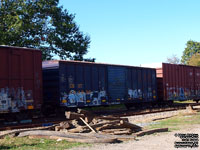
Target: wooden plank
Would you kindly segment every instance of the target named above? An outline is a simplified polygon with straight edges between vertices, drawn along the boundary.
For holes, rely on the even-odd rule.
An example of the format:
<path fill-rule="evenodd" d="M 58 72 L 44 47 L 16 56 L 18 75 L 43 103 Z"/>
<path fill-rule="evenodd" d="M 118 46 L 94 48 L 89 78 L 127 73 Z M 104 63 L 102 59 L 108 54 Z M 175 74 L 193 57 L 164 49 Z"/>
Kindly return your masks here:
<path fill-rule="evenodd" d="M 114 137 L 102 135 L 94 134 L 73 134 L 67 133 L 56 131 L 45 131 L 39 130 L 41 131 L 32 131 L 24 132 L 19 135 L 19 137 L 30 136 L 30 138 L 44 138 L 57 139 L 61 139 L 66 140 L 70 142 L 74 142 L 89 143 L 113 143 L 117 142 L 117 139 Z"/>
<path fill-rule="evenodd" d="M 84 114 L 86 116 L 94 116 L 92 117 L 96 116 L 91 112 L 83 109 L 78 108 L 78 111 L 76 111 L 80 114 Z"/>
<path fill-rule="evenodd" d="M 65 115 L 67 119 L 79 119 L 81 116 L 81 118 L 85 118 L 85 115 L 72 112 L 68 111 L 69 112 L 65 112 Z"/>
<path fill-rule="evenodd" d="M 116 120 L 108 122 L 98 123 L 90 126 L 93 128 L 101 127 L 102 126 L 108 124 L 112 124 L 113 125 L 121 123 L 120 122 L 120 120 Z"/>
<path fill-rule="evenodd" d="M 91 131 L 96 133 L 98 132 L 94 130 L 84 119 L 80 117 L 80 118 L 83 122 L 83 124 L 84 122 L 86 126 L 90 128 L 88 129 L 91 129 Z"/>
<path fill-rule="evenodd" d="M 101 126 L 96 128 L 97 131 L 101 131 L 107 129 L 111 129 L 116 128 L 117 125 L 120 126 L 117 124 L 112 124 L 106 123 L 108 124 L 105 124 Z"/>
<path fill-rule="evenodd" d="M 129 128 L 135 131 L 141 131 L 142 129 L 142 127 L 136 125 L 122 120 L 121 119 L 120 124 L 123 128 L 124 127 Z"/>
<path fill-rule="evenodd" d="M 142 136 L 151 134 L 159 132 L 168 132 L 168 128 L 160 128 L 156 129 L 148 130 L 141 131 L 135 134 L 137 136 Z"/>
<path fill-rule="evenodd" d="M 67 129 L 73 126 L 68 122 L 66 121 L 64 122 L 60 122 L 60 124 L 59 124 L 62 130 L 63 129 Z"/>
<path fill-rule="evenodd" d="M 85 122 L 89 123 L 93 121 L 93 117 L 89 116 L 86 116 L 85 118 Z"/>
<path fill-rule="evenodd" d="M 102 131 L 102 133 L 106 133 L 111 134 L 118 135 L 131 134 L 132 132 L 132 130 L 130 129 L 124 128 L 120 128 L 122 129 L 107 129 Z"/>
<path fill-rule="evenodd" d="M 16 136 L 23 132 L 31 131 L 40 130 L 46 130 L 55 128 L 56 125 L 51 125 L 53 126 L 43 127 L 39 127 L 28 129 L 22 129 L 12 130 L 8 132 L 1 134 L 0 135 L 0 139 L 6 137 L 4 136 L 8 136 L 11 135 Z"/>
<path fill-rule="evenodd" d="M 84 127 L 80 126 L 77 127 L 72 129 L 67 130 L 67 132 L 74 133 L 80 133 L 84 131 Z"/>

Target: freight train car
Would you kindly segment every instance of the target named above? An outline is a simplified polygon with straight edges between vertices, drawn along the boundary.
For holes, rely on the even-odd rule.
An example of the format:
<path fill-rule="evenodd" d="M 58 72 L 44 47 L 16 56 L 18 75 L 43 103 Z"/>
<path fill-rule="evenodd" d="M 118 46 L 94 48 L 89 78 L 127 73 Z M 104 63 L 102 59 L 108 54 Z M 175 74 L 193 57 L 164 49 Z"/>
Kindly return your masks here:
<path fill-rule="evenodd" d="M 198 102 L 200 99 L 200 67 L 191 66 L 183 65 L 171 64 L 163 63 L 162 66 L 162 68 L 157 68 L 158 95 L 158 99 L 171 100 L 171 101 L 176 100 L 180 100 L 178 101 L 185 100 L 193 100 Z"/>
<path fill-rule="evenodd" d="M 23 111 L 30 110 L 40 109 L 42 102 L 42 56 L 41 51 L 33 49 L 15 47 L 5 46 L 0 46 L 0 114 L 15 113 Z"/>
<path fill-rule="evenodd" d="M 145 68 L 128 66 L 116 65 L 104 64 L 87 62 L 67 61 L 47 61 L 43 63 L 43 69 L 44 103 L 49 104 L 54 106 L 73 107 L 79 107 L 92 106 L 107 105 L 124 103 L 129 104 L 135 103 L 152 102 L 156 101 L 157 98 L 156 69 Z"/>

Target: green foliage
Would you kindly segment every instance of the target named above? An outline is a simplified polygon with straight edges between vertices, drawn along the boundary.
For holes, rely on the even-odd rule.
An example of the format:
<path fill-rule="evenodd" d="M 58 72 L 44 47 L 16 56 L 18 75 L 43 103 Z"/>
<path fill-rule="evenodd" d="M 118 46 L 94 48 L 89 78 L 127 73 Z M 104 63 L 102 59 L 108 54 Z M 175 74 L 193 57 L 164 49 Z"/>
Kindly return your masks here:
<path fill-rule="evenodd" d="M 88 52 L 87 50 L 89 46 L 90 42 L 90 37 L 86 35 L 79 31 L 79 28 L 74 20 L 75 15 L 71 14 L 66 10 L 64 10 L 62 6 L 58 6 L 59 0 L 1 0 L 0 5 L 0 45 L 5 45 L 25 47 L 41 49 L 43 53 L 43 60 L 49 60 L 56 56 L 60 57 L 61 59 L 84 60 L 83 56 Z"/>
<path fill-rule="evenodd" d="M 95 62 L 96 59 L 94 58 L 86 58 L 82 60 L 85 60 L 83 61 L 91 62 Z"/>
<path fill-rule="evenodd" d="M 181 62 L 184 64 L 188 64 L 188 62 L 193 55 L 197 53 L 200 53 L 200 42 L 196 42 L 196 41 L 189 40 L 186 45 L 187 45 L 187 46 L 184 51 L 183 54 Z"/>
<path fill-rule="evenodd" d="M 200 66 L 200 54 L 198 53 L 194 54 L 188 61 L 188 65 L 195 66 Z"/>

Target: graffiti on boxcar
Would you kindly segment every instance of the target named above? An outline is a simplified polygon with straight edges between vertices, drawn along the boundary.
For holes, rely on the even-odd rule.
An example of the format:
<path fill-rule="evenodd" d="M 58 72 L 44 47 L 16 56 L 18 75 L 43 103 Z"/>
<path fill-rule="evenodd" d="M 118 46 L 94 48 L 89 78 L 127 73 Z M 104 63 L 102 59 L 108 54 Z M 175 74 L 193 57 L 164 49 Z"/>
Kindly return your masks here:
<path fill-rule="evenodd" d="M 167 94 L 168 100 L 173 100 L 174 99 L 176 95 L 175 88 L 170 87 L 169 89 L 167 86 Z"/>
<path fill-rule="evenodd" d="M 151 86 L 150 88 L 149 86 L 147 94 L 147 98 L 152 98 L 153 94 Z"/>
<path fill-rule="evenodd" d="M 11 88 L 5 87 L 7 88 L 1 88 L 0 91 L 0 111 L 2 112 L 6 111 L 13 112 L 19 112 L 21 108 L 22 109 L 33 109 L 33 100 L 32 91 L 30 90 L 24 90 L 23 87 L 15 88 Z"/>
<path fill-rule="evenodd" d="M 146 99 L 156 99 L 156 93 L 154 89 L 153 91 L 151 87 L 150 86 L 146 92 L 144 92 L 140 89 L 134 89 L 136 90 L 128 89 L 128 97 L 129 95 L 128 99 L 130 100 L 134 100 L 135 99 L 136 100 L 141 99 L 139 100 Z"/>
<path fill-rule="evenodd" d="M 174 88 L 176 87 L 172 87 L 168 88 L 167 86 L 167 94 L 168 100 L 183 100 L 192 99 L 196 95 L 193 89 L 184 88 L 180 87 Z"/>
<path fill-rule="evenodd" d="M 179 97 L 178 92 L 178 88 L 172 87 L 168 88 L 167 86 L 167 94 L 168 100 L 175 100 Z M 183 95 L 182 97 L 184 97 Z M 183 93 L 184 95 L 184 92 Z"/>
<path fill-rule="evenodd" d="M 143 93 L 141 89 L 137 89 L 131 90 L 133 89 L 128 89 L 128 94 L 130 99 L 142 99 L 142 97 Z"/>
<path fill-rule="evenodd" d="M 90 106 L 95 105 L 93 106 L 97 105 L 101 105 L 102 103 L 106 103 L 107 101 L 106 91 L 102 90 L 103 91 L 94 91 L 86 90 L 85 93 L 82 89 L 81 91 L 69 90 L 71 91 L 67 94 L 66 92 L 62 93 L 61 94 L 61 105 L 67 106 L 71 106 L 88 105 L 92 105 Z"/>
<path fill-rule="evenodd" d="M 179 96 L 178 97 L 182 100 L 184 100 L 186 97 L 186 93 L 185 95 L 186 90 L 185 92 L 183 88 L 179 88 Z"/>

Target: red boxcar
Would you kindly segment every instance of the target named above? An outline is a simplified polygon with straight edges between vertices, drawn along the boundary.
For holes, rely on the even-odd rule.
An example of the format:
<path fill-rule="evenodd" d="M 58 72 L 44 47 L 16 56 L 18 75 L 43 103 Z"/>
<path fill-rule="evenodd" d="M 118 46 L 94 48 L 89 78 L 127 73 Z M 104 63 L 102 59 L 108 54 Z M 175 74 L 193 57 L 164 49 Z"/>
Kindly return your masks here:
<path fill-rule="evenodd" d="M 157 72 L 158 94 L 159 92 L 158 97 L 159 99 L 170 100 L 190 100 L 188 99 L 199 100 L 200 98 L 200 67 L 189 66 L 185 65 L 169 64 L 163 63 L 162 66 L 162 68 L 157 68 Z"/>
<path fill-rule="evenodd" d="M 38 109 L 41 107 L 42 101 L 42 56 L 41 51 L 34 49 L 24 48 L 5 46 L 0 46 L 0 113 L 9 112 L 19 112 L 22 110 L 34 109 Z"/>

